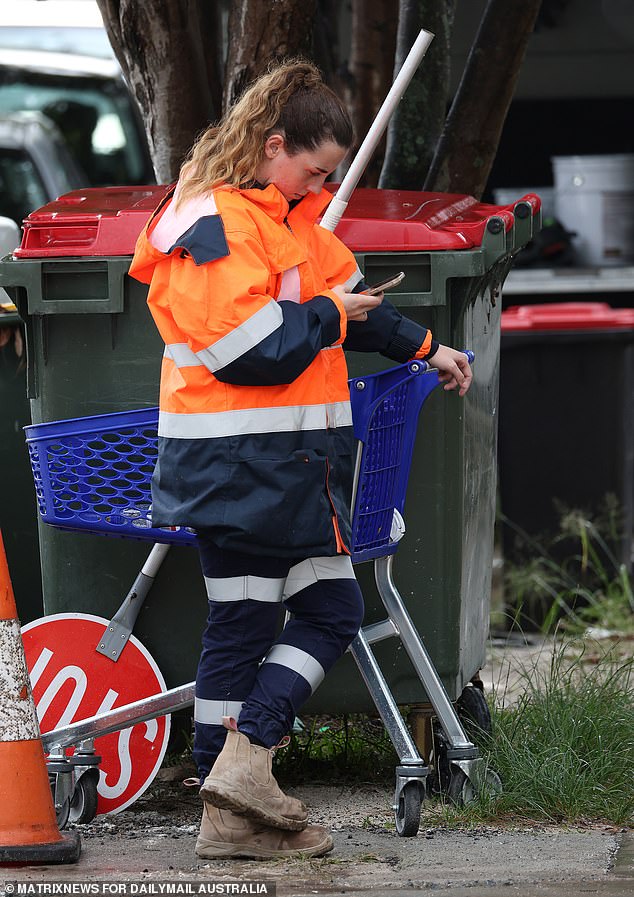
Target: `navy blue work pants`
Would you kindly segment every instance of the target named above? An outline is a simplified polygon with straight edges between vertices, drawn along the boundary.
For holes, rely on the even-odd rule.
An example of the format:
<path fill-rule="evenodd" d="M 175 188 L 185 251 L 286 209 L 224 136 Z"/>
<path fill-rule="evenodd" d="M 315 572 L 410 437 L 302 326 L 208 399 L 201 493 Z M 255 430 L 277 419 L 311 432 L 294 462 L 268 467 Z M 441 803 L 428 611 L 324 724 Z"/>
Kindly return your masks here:
<path fill-rule="evenodd" d="M 363 599 L 349 556 L 307 558 L 302 560 L 261 557 L 220 550 L 208 540 L 199 535 L 199 553 L 209 601 L 209 613 L 196 680 L 194 757 L 201 780 L 207 775 L 224 743 L 226 731 L 222 726 L 222 716 L 232 716 L 237 720 L 238 728 L 253 743 L 272 748 L 289 732 L 299 710 L 357 634 L 363 620 Z M 280 634 L 280 621 L 282 609 L 292 614 Z"/>

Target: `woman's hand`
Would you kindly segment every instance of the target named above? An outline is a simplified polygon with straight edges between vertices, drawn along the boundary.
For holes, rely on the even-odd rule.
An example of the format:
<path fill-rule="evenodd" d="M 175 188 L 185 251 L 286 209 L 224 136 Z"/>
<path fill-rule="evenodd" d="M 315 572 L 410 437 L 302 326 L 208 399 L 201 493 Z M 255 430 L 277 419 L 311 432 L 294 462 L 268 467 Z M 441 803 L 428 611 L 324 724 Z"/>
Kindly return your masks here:
<path fill-rule="evenodd" d="M 331 289 L 339 297 L 343 304 L 349 321 L 363 321 L 367 320 L 368 312 L 380 305 L 384 297 L 383 292 L 373 297 L 363 293 L 352 293 L 347 291 L 344 285 L 337 285 Z"/>
<path fill-rule="evenodd" d="M 460 396 L 464 396 L 470 387 L 472 380 L 472 371 L 466 355 L 462 352 L 446 346 L 440 345 L 432 357 L 426 361 L 432 367 L 439 371 L 439 380 L 445 384 L 444 390 L 452 390 L 458 387 Z"/>

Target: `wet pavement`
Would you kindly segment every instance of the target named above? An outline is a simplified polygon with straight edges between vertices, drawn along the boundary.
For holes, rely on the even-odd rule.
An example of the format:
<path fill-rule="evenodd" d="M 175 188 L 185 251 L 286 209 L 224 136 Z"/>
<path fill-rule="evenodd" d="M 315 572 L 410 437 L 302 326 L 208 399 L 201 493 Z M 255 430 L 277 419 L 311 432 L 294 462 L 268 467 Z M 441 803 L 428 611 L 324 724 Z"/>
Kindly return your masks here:
<path fill-rule="evenodd" d="M 338 894 L 409 895 L 433 890 L 446 897 L 583 897 L 634 897 L 634 833 L 610 826 L 583 828 L 557 826 L 516 829 L 482 826 L 464 831 L 431 824 L 424 811 L 418 836 L 402 839 L 394 832 L 390 788 L 383 786 L 312 786 L 290 791 L 303 797 L 311 808 L 311 821 L 331 824 L 336 849 L 325 858 L 259 861 L 228 860 L 208 861 L 198 860 L 193 851 L 200 811 L 197 796 L 179 791 L 175 784 L 156 795 L 149 793 L 129 809 L 114 816 L 98 817 L 91 824 L 76 827 L 82 838 L 82 854 L 76 866 L 32 867 L 5 871 L 4 879 L 19 882 L 117 882 L 174 883 L 203 882 L 209 885 L 264 881 L 275 883 L 278 897 Z"/>

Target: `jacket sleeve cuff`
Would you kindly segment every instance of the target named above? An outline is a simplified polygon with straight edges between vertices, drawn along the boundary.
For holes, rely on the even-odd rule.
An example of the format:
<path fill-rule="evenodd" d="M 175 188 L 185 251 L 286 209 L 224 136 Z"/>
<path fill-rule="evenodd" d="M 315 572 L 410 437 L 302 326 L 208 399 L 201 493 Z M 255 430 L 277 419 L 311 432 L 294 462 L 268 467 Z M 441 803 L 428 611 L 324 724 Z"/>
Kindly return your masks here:
<path fill-rule="evenodd" d="M 322 294 L 314 296 L 309 302 L 311 308 L 319 318 L 323 329 L 323 346 L 342 344 L 345 340 L 347 329 L 347 317 L 345 309 L 339 297 L 332 290 L 327 290 Z"/>
<path fill-rule="evenodd" d="M 385 354 L 394 359 L 403 363 L 410 360 L 428 358 L 431 352 L 436 351 L 438 344 L 432 337 L 431 331 L 425 328 L 408 318 L 402 318 L 393 335 Z"/>
<path fill-rule="evenodd" d="M 438 348 L 439 343 L 435 340 L 432 337 L 431 331 L 427 330 L 425 338 L 414 356 L 415 359 L 429 359 L 431 356 Z"/>

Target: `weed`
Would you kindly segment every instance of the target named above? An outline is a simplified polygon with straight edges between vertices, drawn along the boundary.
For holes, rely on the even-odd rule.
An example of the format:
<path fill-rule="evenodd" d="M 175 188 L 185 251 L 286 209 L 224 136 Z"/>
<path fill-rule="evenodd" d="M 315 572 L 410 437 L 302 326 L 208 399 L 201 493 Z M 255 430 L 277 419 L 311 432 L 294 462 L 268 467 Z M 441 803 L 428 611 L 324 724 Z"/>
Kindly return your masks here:
<path fill-rule="evenodd" d="M 168 751 L 163 761 L 163 767 L 178 767 L 191 765 L 193 762 L 192 755 L 194 738 L 193 731 L 187 731 L 184 729 L 178 732 L 178 744 L 176 749 Z"/>
<path fill-rule="evenodd" d="M 616 538 L 619 516 L 613 502 L 608 502 L 601 517 L 593 522 L 581 511 L 561 508 L 560 532 L 548 546 L 518 531 L 524 542 L 525 563 L 507 564 L 505 571 L 505 592 L 513 597 L 511 628 L 517 628 L 520 622 L 526 625 L 536 624 L 545 632 L 551 632 L 560 623 L 569 633 L 582 633 L 590 627 L 626 634 L 634 634 L 634 592 L 631 579 L 625 566 L 616 559 L 610 546 Z M 562 558 L 561 554 L 564 544 L 569 553 Z"/>
<path fill-rule="evenodd" d="M 505 790 L 499 795 L 485 797 L 462 809 L 440 808 L 447 821 L 526 820 L 551 823 L 600 821 L 626 825 L 634 822 L 634 659 L 622 661 L 613 650 L 605 651 L 598 663 L 586 664 L 583 651 L 571 659 L 568 644 L 561 642 L 554 651 L 550 669 L 542 674 L 536 668 L 526 671 L 523 678 L 524 692 L 517 704 L 509 707 L 492 705 L 493 737 L 483 737 L 483 751 L 486 761 L 501 777 Z"/>
<path fill-rule="evenodd" d="M 313 779 L 331 780 L 338 777 L 343 778 L 348 782 L 381 782 L 393 777 L 397 759 L 388 735 L 380 719 L 361 714 L 347 714 L 337 718 L 320 716 L 303 719 L 302 727 L 292 733 L 289 746 L 275 756 L 275 771 L 287 782 L 297 779 L 305 781 L 308 775 Z"/>

